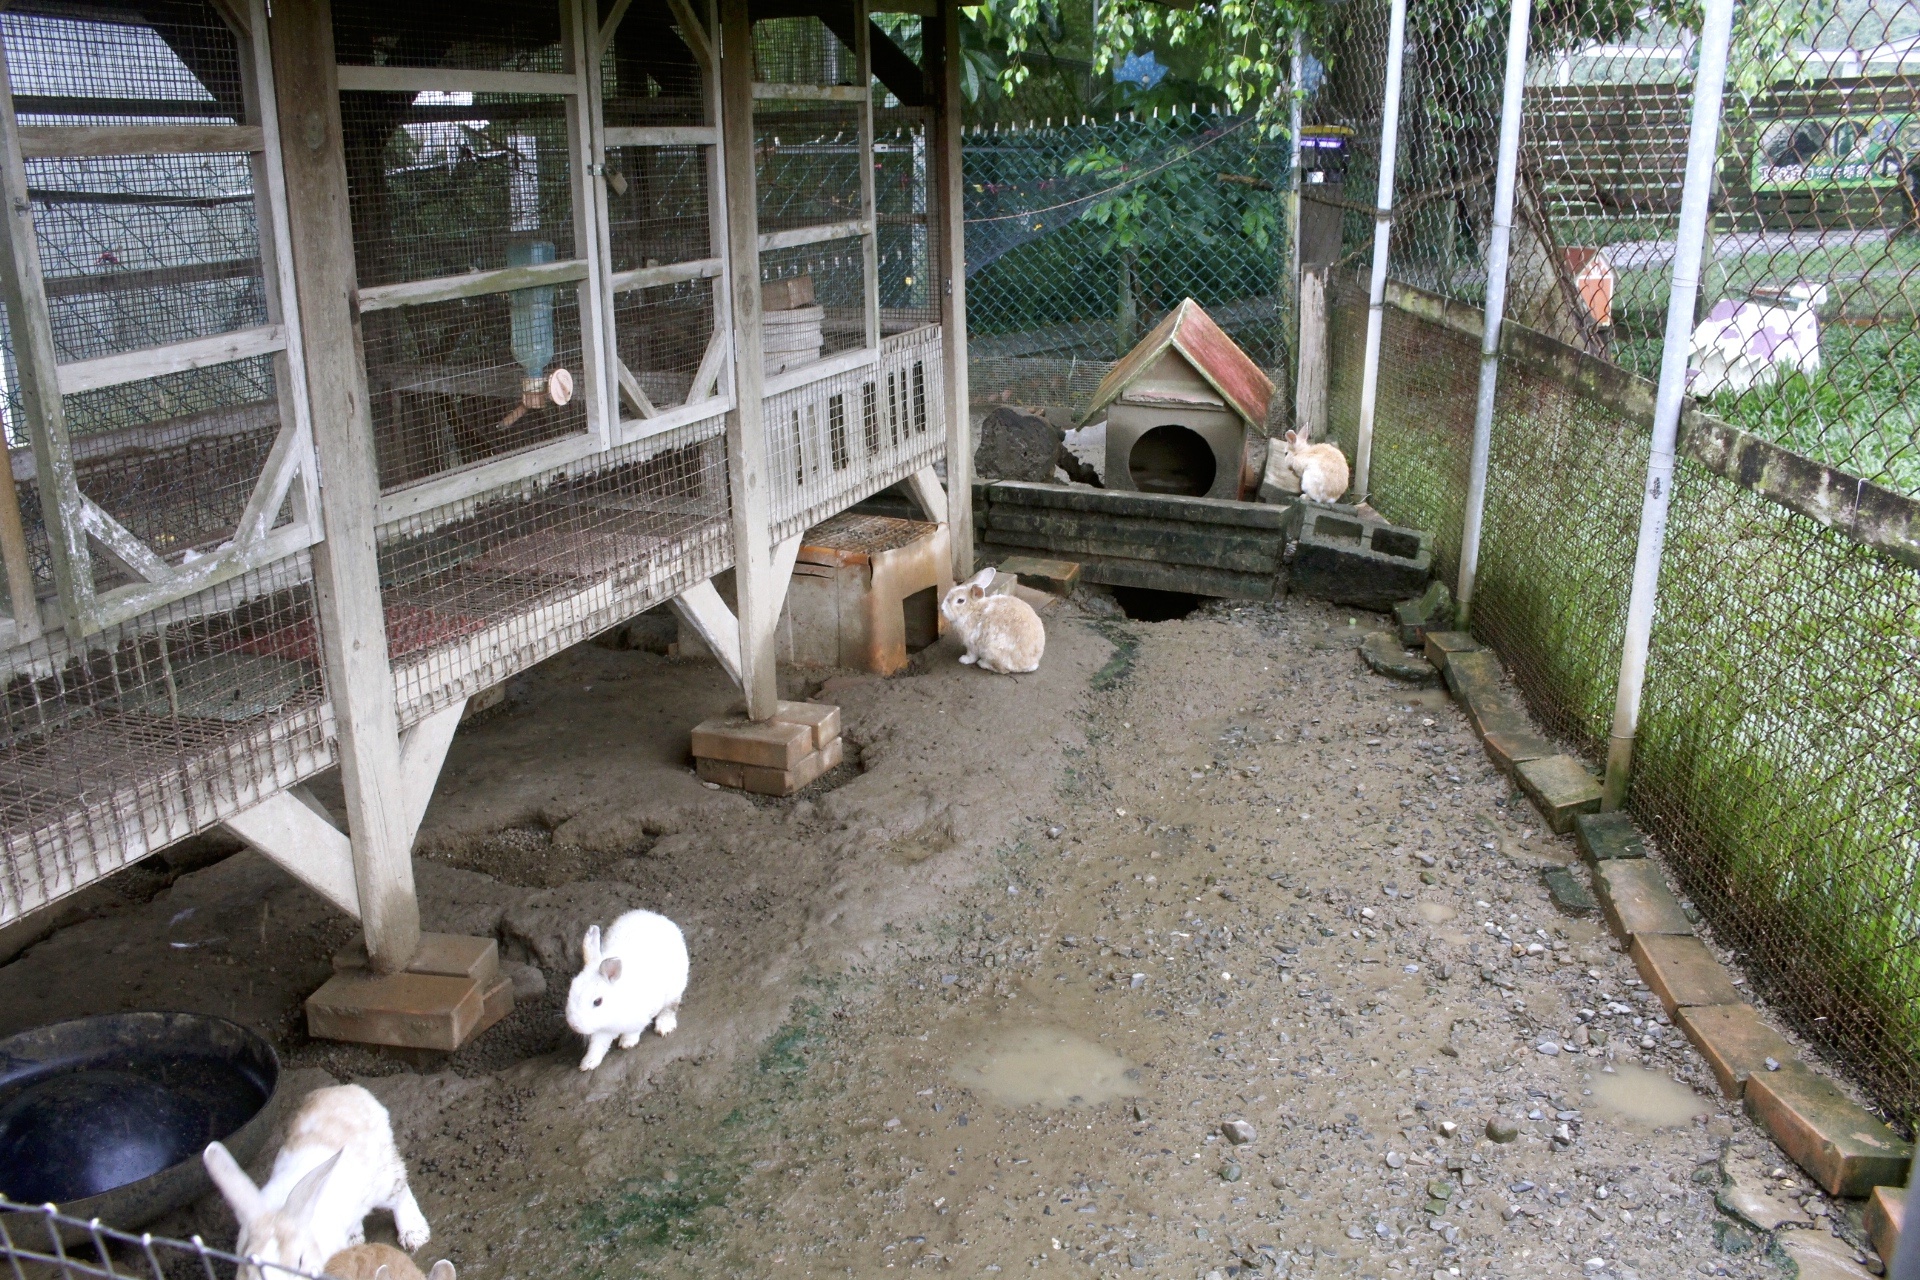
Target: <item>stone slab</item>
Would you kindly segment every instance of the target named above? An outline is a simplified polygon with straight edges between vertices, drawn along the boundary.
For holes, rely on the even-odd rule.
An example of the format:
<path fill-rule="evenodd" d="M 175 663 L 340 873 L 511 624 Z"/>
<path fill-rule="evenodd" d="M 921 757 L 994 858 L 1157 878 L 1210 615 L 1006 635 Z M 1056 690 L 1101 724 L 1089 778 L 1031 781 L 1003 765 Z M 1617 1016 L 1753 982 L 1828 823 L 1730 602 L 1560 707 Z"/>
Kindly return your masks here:
<path fill-rule="evenodd" d="M 691 731 L 691 752 L 696 759 L 725 762 L 776 770 L 790 770 L 805 756 L 816 749 L 812 726 L 776 720 L 761 722 L 730 718 L 704 721 Z"/>
<path fill-rule="evenodd" d="M 1410 647 L 1421 647 L 1429 631 L 1444 630 L 1452 626 L 1455 615 L 1453 598 L 1445 583 L 1434 579 L 1420 596 L 1394 605 L 1393 614 L 1402 642 Z"/>
<path fill-rule="evenodd" d="M 1552 867 L 1542 871 L 1542 879 L 1556 907 L 1562 911 L 1572 914 L 1586 914 L 1595 911 L 1597 904 L 1592 894 L 1574 873 L 1566 867 Z"/>
<path fill-rule="evenodd" d="M 1440 673 L 1424 656 L 1408 650 L 1394 632 L 1377 631 L 1368 634 L 1359 645 L 1361 656 L 1369 668 L 1383 676 L 1420 686 L 1437 685 L 1440 681 Z"/>
<path fill-rule="evenodd" d="M 1620 811 L 1584 814 L 1575 818 L 1574 831 L 1576 843 L 1583 857 L 1590 863 L 1613 860 L 1644 858 L 1648 854 L 1645 838 L 1628 815 Z"/>
<path fill-rule="evenodd" d="M 1450 653 L 1442 669 L 1448 686 L 1475 729 L 1483 738 L 1493 733 L 1532 733 L 1533 726 L 1523 704 L 1502 682 L 1502 669 L 1497 655 L 1489 650 L 1475 649 Z"/>
<path fill-rule="evenodd" d="M 1491 761 L 1504 772 L 1511 775 L 1520 763 L 1558 754 L 1558 748 L 1543 736 L 1530 732 L 1515 732 L 1507 730 L 1496 730 L 1483 736 L 1483 746 Z"/>
<path fill-rule="evenodd" d="M 1629 952 L 1643 980 L 1660 1000 L 1669 1017 L 1676 1017 L 1681 1007 L 1741 1004 L 1741 997 L 1724 968 L 1698 938 L 1689 935 L 1644 933 L 1633 936 Z"/>
<path fill-rule="evenodd" d="M 1743 1101 L 1750 1116 L 1766 1127 L 1775 1140 L 1830 1196 L 1865 1197 L 1874 1187 L 1896 1183 L 1906 1178 L 1913 1148 L 1883 1123 L 1846 1097 L 1831 1081 L 1796 1062 L 1774 1072 L 1761 1071 L 1749 1077 Z"/>
<path fill-rule="evenodd" d="M 1480 651 L 1482 647 L 1469 633 L 1457 631 L 1428 631 L 1424 638 L 1424 650 L 1429 661 L 1444 672 L 1451 654 Z"/>
<path fill-rule="evenodd" d="M 419 949 L 406 969 L 407 973 L 466 978 L 486 985 L 500 973 L 498 946 L 495 938 L 432 933 L 422 933 Z M 367 970 L 368 960 L 363 938 L 357 938 L 332 956 L 335 971 Z"/>
<path fill-rule="evenodd" d="M 1864 1213 L 1864 1228 L 1875 1251 L 1890 1267 L 1897 1251 L 1899 1236 L 1902 1229 L 1906 1191 L 1904 1187 L 1876 1186 L 1867 1200 Z"/>
<path fill-rule="evenodd" d="M 1765 1062 L 1769 1057 L 1782 1066 L 1799 1062 L 1797 1053 L 1789 1042 L 1761 1019 L 1750 1004 L 1719 1004 L 1681 1008 L 1671 1016 L 1706 1061 L 1726 1098 L 1737 1100 L 1743 1097 L 1749 1076 L 1767 1071 Z"/>
<path fill-rule="evenodd" d="M 1657 864 L 1646 860 L 1607 861 L 1596 865 L 1593 875 L 1594 887 L 1610 927 L 1625 941 L 1645 933 L 1692 935 L 1692 927 L 1678 900 L 1667 886 Z"/>
<path fill-rule="evenodd" d="M 338 971 L 305 1001 L 309 1034 L 317 1038 L 453 1052 L 479 1031 L 484 1016 L 487 986 L 467 978 L 408 973 L 378 975 L 365 971 Z"/>
<path fill-rule="evenodd" d="M 720 760 L 696 757 L 696 772 L 701 779 L 718 785 L 770 796 L 787 796 L 799 791 L 842 762 L 844 758 L 843 739 L 835 738 L 825 747 L 809 753 L 788 769 L 778 770 Z"/>
<path fill-rule="evenodd" d="M 1565 755 L 1554 755 L 1521 762 L 1514 767 L 1515 778 L 1522 791 L 1532 800 L 1553 832 L 1562 835 L 1571 830 L 1575 817 L 1581 813 L 1597 811 L 1602 797 L 1600 784 L 1575 758 Z"/>
<path fill-rule="evenodd" d="M 1054 595 L 1068 595 L 1081 579 L 1081 565 L 1075 562 L 1029 556 L 1008 556 L 999 566 L 1001 572 L 1014 576 L 1022 585 Z"/>

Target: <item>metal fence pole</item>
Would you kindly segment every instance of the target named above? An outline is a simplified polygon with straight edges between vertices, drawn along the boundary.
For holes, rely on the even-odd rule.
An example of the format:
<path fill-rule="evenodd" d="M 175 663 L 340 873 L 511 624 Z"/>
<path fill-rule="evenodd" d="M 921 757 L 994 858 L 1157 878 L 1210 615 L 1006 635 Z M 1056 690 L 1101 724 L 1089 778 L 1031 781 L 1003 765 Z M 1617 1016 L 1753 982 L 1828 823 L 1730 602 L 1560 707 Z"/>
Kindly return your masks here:
<path fill-rule="evenodd" d="M 1374 223 L 1372 267 L 1356 447 L 1351 488 L 1355 502 L 1367 499 L 1383 325 L 1383 311 L 1387 276 L 1405 44 L 1407 0 L 1392 0 L 1385 86 L 1383 96 L 1378 186 Z"/>
<path fill-rule="evenodd" d="M 1668 307 L 1647 474 L 1604 783 L 1602 809 L 1615 810 L 1624 802 L 1640 710 L 1673 478 L 1677 430 L 1686 394 L 1687 372 L 1714 173 L 1734 0 L 1706 0 Z"/>
<path fill-rule="evenodd" d="M 1499 137 L 1493 219 L 1489 247 L 1484 328 L 1456 595 L 1460 626 L 1466 626 L 1470 618 L 1481 541 L 1492 426 L 1498 383 L 1500 341 L 1507 295 L 1509 257 L 1530 24 L 1531 0 L 1512 0 Z"/>

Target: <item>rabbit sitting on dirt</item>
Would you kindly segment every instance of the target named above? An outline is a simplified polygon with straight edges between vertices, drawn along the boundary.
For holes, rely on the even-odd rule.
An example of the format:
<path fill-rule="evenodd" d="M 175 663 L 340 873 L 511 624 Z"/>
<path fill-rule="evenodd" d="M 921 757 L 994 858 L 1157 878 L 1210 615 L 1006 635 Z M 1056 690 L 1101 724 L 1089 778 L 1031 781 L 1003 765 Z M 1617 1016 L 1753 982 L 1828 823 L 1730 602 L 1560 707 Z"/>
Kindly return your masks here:
<path fill-rule="evenodd" d="M 982 669 L 1005 674 L 1032 672 L 1037 669 L 1045 648 L 1044 626 L 1033 608 L 1017 596 L 988 594 L 997 570 L 988 567 L 973 578 L 949 590 L 941 604 L 941 611 L 967 648 L 960 660 L 963 664 L 978 664 Z"/>
<path fill-rule="evenodd" d="M 237 1254 L 316 1274 L 330 1258 L 350 1246 L 364 1242 L 364 1217 L 376 1207 L 392 1212 L 401 1244 L 410 1251 L 427 1244 L 431 1231 L 408 1185 L 406 1168 L 395 1146 L 388 1112 L 371 1093 L 356 1084 L 317 1089 L 307 1096 L 294 1116 L 267 1183 L 258 1189 L 220 1142 L 210 1143 L 202 1157 L 213 1182 L 240 1221 Z"/>
<path fill-rule="evenodd" d="M 1347 461 L 1337 446 L 1329 443 L 1312 444 L 1296 440 L 1297 432 L 1289 431 L 1285 436 L 1284 465 L 1298 476 L 1302 494 L 1316 503 L 1331 503 L 1337 501 L 1346 491 L 1350 482 L 1350 473 Z"/>
<path fill-rule="evenodd" d="M 351 1246 L 333 1255 L 324 1264 L 324 1274 L 337 1280 L 456 1280 L 455 1267 L 446 1259 L 435 1262 L 426 1277 L 407 1254 L 389 1245 L 378 1243 L 364 1243 Z"/>
<path fill-rule="evenodd" d="M 677 1027 L 677 1011 L 687 985 L 690 961 L 681 929 L 666 917 L 644 910 L 632 910 L 619 917 L 606 932 L 604 942 L 598 925 L 588 928 L 583 944 L 584 967 L 572 982 L 565 1011 L 569 1027 L 590 1041 L 579 1070 L 590 1071 L 599 1066 L 616 1037 L 622 1048 L 632 1048 L 650 1024 L 664 1037 Z"/>

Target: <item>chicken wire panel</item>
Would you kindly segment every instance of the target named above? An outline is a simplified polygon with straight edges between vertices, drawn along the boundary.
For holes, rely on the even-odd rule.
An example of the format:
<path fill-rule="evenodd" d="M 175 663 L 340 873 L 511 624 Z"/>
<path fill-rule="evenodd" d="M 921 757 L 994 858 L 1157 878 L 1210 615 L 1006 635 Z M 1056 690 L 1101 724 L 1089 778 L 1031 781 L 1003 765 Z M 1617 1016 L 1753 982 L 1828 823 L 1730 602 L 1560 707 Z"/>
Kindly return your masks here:
<path fill-rule="evenodd" d="M 518 483 L 386 525 L 379 532 L 379 557 L 388 647 L 403 724 L 414 723 L 628 617 L 678 594 L 732 564 L 723 416 L 714 416 Z"/>
<path fill-rule="evenodd" d="M 819 17 L 806 16 L 764 19 L 753 23 L 754 79 L 758 83 L 815 87 L 846 86 L 859 83 L 859 67 L 853 50 Z"/>
<path fill-rule="evenodd" d="M 1330 179 L 1302 188 L 1302 200 L 1322 200 L 1341 210 L 1341 267 L 1365 266 L 1370 259 L 1380 154 L 1380 138 L 1391 8 L 1385 0 L 1344 0 L 1329 7 L 1321 29 L 1313 35 L 1309 52 L 1321 69 L 1303 83 L 1302 120 L 1305 127 L 1346 129 L 1345 166 L 1337 181 Z"/>
<path fill-rule="evenodd" d="M 81 640 L 59 631 L 6 653 L 0 689 L 6 720 L 0 743 L 0 925 L 45 905 L 329 766 L 333 756 L 307 558 L 303 553 Z"/>
<path fill-rule="evenodd" d="M 582 356 L 578 293 L 573 285 L 550 286 L 373 312 L 362 318 L 369 399 L 381 485 L 389 489 L 589 430 L 584 397 L 560 406 L 529 388 L 554 369 L 580 370 Z"/>
<path fill-rule="evenodd" d="M 774 539 L 778 540 L 804 529 L 944 458 L 946 446 L 940 328 L 926 327 L 883 341 L 878 362 L 771 395 L 764 404 Z"/>
<path fill-rule="evenodd" d="M 1760 990 L 1800 1031 L 1844 1062 L 1893 1117 L 1909 1121 L 1920 1109 L 1920 880 L 1920 574 L 1683 460 L 1677 471 L 1629 805 L 1658 838 L 1685 891 L 1711 922 L 1718 940 L 1737 949 Z"/>
<path fill-rule="evenodd" d="M 333 0 L 332 9 L 336 58 L 341 64 L 497 71 L 564 73 L 570 69 L 563 38 L 560 3 L 527 3 L 517 0 L 466 0 L 460 5 L 382 2 L 378 0 Z"/>
<path fill-rule="evenodd" d="M 865 217 L 861 175 L 866 163 L 860 133 L 861 107 L 857 104 L 761 101 L 755 103 L 756 183 L 761 233 L 847 222 Z"/>
<path fill-rule="evenodd" d="M 240 48 L 231 29 L 207 0 L 151 0 L 138 4 L 38 5 L 39 12 L 10 11 L 1 19 L 17 111 L 35 116 L 74 117 L 70 122 L 148 122 L 165 117 L 181 123 L 231 122 L 245 117 Z"/>
<path fill-rule="evenodd" d="M 876 249 L 883 334 L 899 333 L 940 320 L 940 300 L 935 282 L 944 251 L 940 239 L 937 199 L 931 191 L 931 160 L 927 138 L 929 112 L 918 108 L 893 108 L 877 113 L 874 153 L 876 216 Z"/>
<path fill-rule="evenodd" d="M 636 0 L 627 6 L 601 64 L 603 109 L 606 126 L 695 126 L 707 123 L 704 79 L 699 65 L 666 0 Z M 601 0 L 601 22 L 608 20 L 617 6 L 614 0 Z"/>
<path fill-rule="evenodd" d="M 763 312 L 763 354 L 769 376 L 866 345 L 865 308 L 866 255 L 862 238 L 854 237 L 789 248 L 763 251 L 759 256 L 763 283 L 807 278 L 815 301 L 811 304 Z"/>
<path fill-rule="evenodd" d="M 616 272 L 701 260 L 714 256 L 709 189 L 710 149 L 704 146 L 610 146 L 606 152 L 608 219 L 611 271 Z"/>
<path fill-rule="evenodd" d="M 715 340 L 715 288 L 712 281 L 698 280 L 617 294 L 614 299 L 615 340 L 618 357 L 656 408 L 663 409 L 685 405 L 692 391 L 692 384 Z"/>

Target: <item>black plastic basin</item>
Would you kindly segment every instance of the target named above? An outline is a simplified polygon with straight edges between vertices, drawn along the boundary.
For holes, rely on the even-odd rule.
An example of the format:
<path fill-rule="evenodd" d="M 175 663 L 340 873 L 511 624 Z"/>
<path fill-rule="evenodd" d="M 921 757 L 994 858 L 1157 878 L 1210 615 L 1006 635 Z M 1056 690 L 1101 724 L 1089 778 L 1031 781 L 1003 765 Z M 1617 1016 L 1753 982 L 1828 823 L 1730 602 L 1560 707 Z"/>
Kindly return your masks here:
<path fill-rule="evenodd" d="M 0 1041 L 0 1193 L 21 1204 L 56 1203 L 66 1214 L 128 1231 L 211 1190 L 199 1155 L 208 1142 L 221 1140 L 243 1164 L 258 1152 L 269 1127 L 280 1067 L 272 1047 L 256 1033 L 227 1019 L 195 1014 L 143 1012 L 92 1017 L 41 1027 Z"/>

